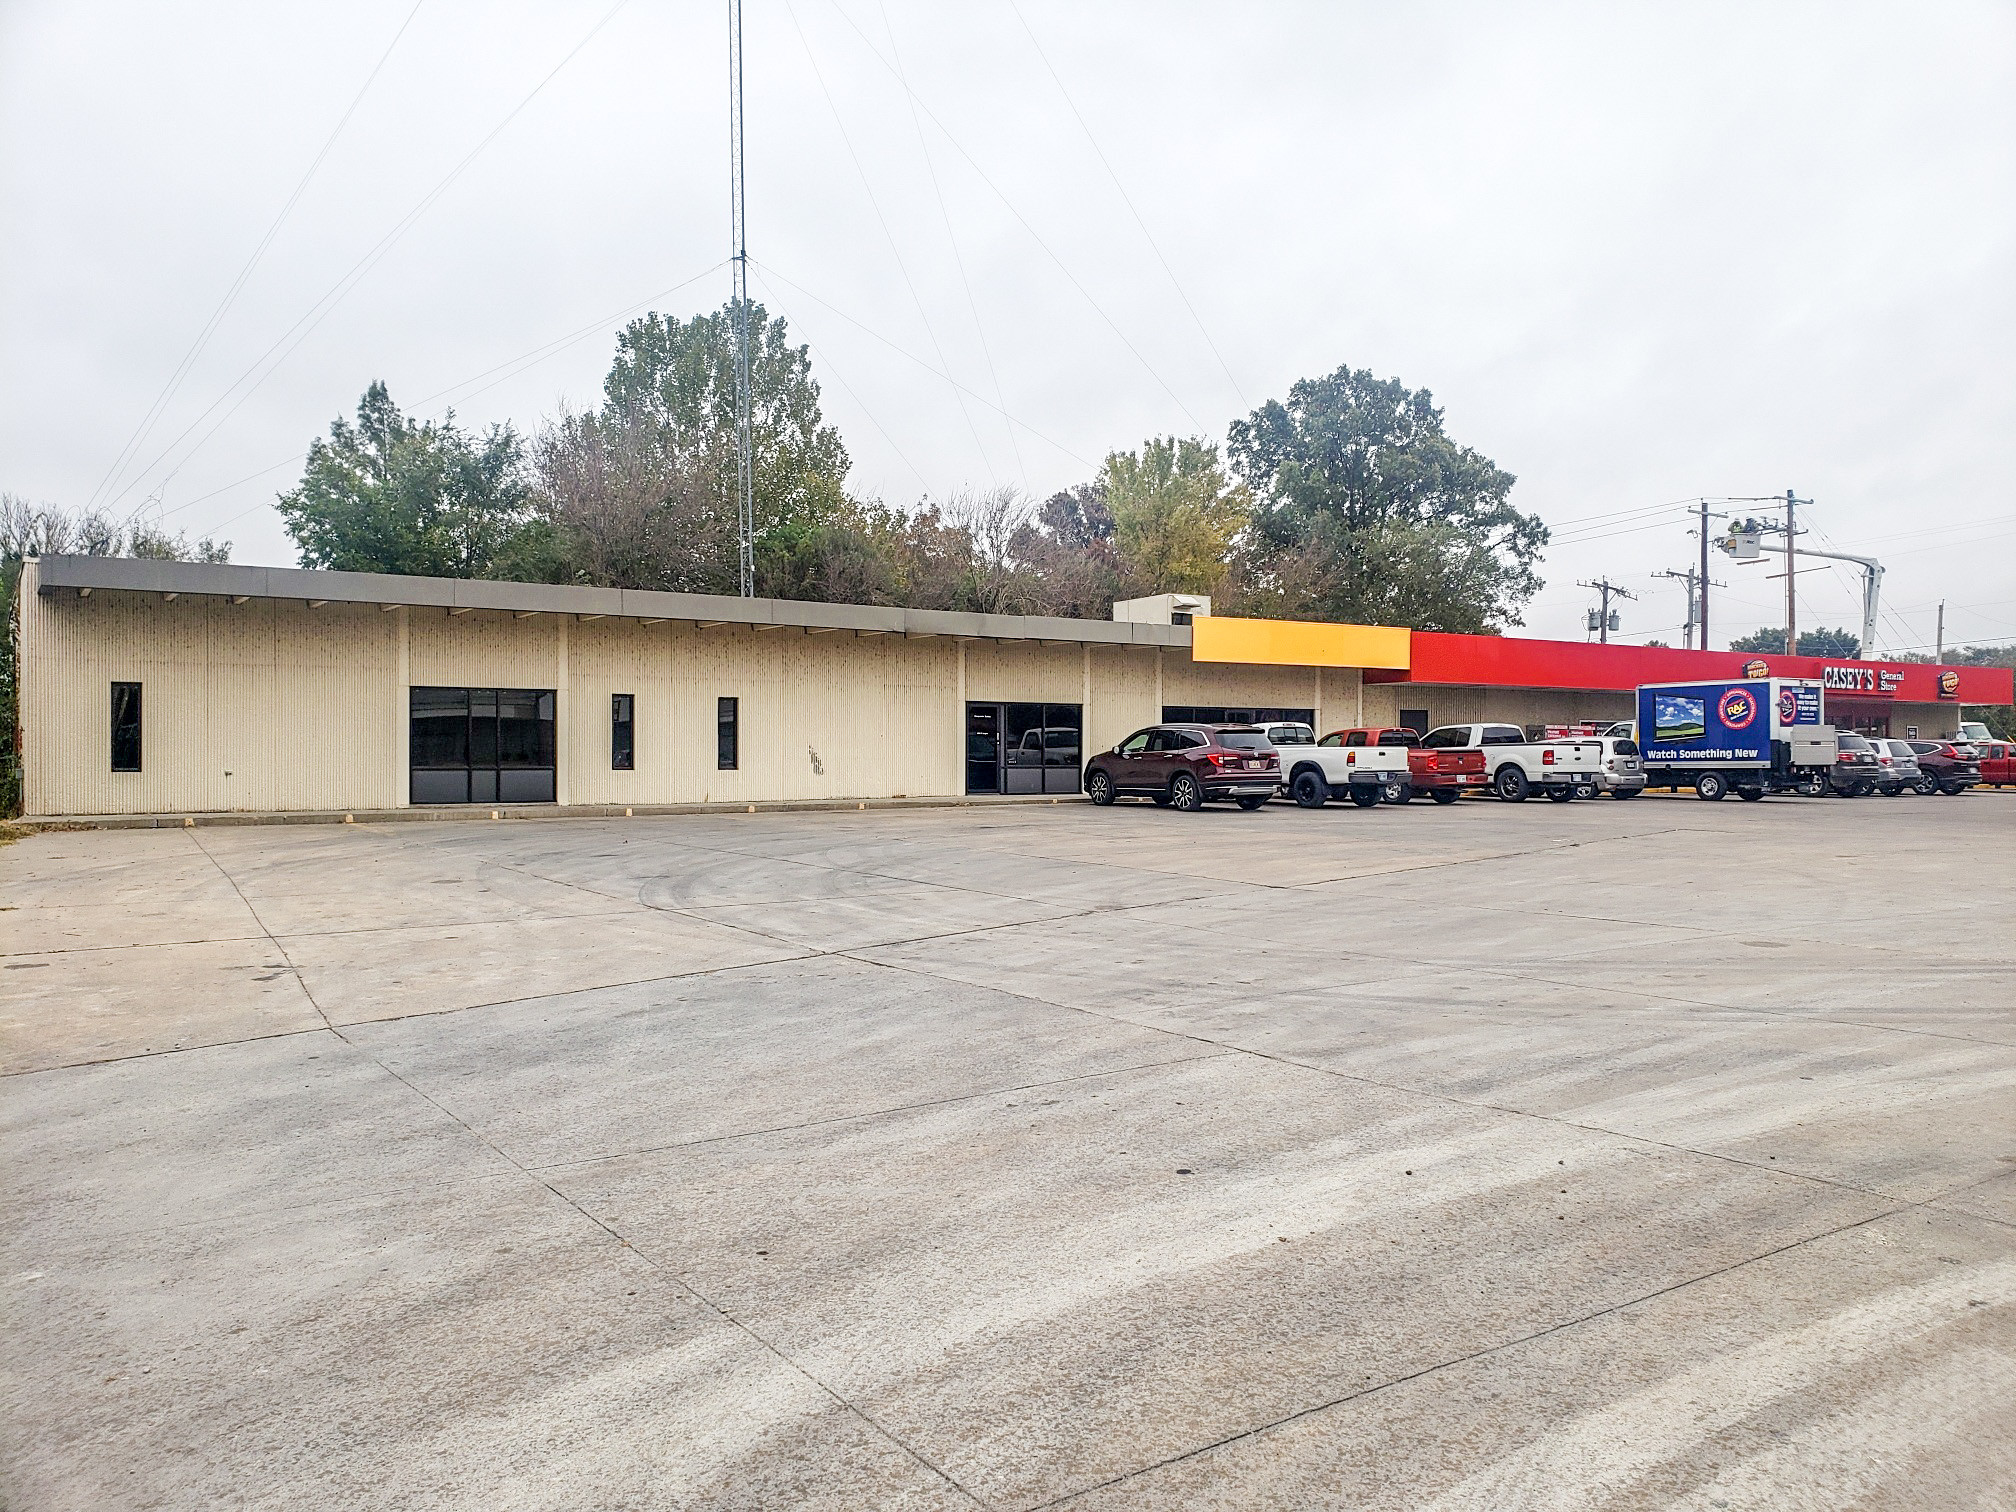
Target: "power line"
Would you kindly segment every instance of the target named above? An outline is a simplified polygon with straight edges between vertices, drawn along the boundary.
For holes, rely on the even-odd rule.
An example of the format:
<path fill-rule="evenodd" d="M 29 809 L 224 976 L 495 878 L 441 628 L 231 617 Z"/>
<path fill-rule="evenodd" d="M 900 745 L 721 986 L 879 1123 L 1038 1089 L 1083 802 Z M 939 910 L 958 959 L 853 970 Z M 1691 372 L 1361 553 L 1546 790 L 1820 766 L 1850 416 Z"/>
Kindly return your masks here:
<path fill-rule="evenodd" d="M 1108 175 L 1199 331 L 1228 380 L 1242 409 L 1250 407 L 1242 389 L 1163 252 L 1065 85 L 1015 0 L 1009 0 L 1010 7 Z"/>
<path fill-rule="evenodd" d="M 899 79 L 905 83 L 907 104 L 915 133 L 946 231 L 998 404 L 1005 408 L 1005 395 L 991 350 L 957 236 L 922 126 L 914 96 L 907 94 L 907 76 L 903 73 L 900 53 L 885 5 L 879 7 Z M 1027 471 L 1013 425 L 1003 423 L 1025 494 L 1029 491 Z"/>
<path fill-rule="evenodd" d="M 786 0 L 786 8 L 843 143 L 846 147 L 921 321 L 942 367 L 949 373 L 951 365 L 909 272 L 888 222 L 874 193 L 871 183 L 821 71 L 791 0 Z M 961 393 L 955 390 L 955 399 L 987 473 L 992 479 L 994 469 Z"/>
<path fill-rule="evenodd" d="M 334 146 L 338 139 L 426 0 L 415 0 L 414 4 L 272 222 L 152 404 L 93 491 L 87 507 L 94 505 L 151 431 L 235 301 Z"/>
<path fill-rule="evenodd" d="M 758 268 L 816 303 L 916 365 L 953 386 L 961 388 L 973 399 L 998 411 L 1005 418 L 1087 469 L 1096 466 L 1072 450 L 971 389 L 967 389 L 948 373 L 941 370 L 785 275 L 772 265 L 760 264 Z"/>
<path fill-rule="evenodd" d="M 617 0 L 606 13 L 509 113 L 372 248 L 256 360 L 113 499 L 114 504 L 170 454 L 241 385 L 258 374 L 249 387 L 176 464 L 163 481 L 164 487 L 230 418 L 386 254 L 411 225 L 433 205 L 489 145 L 629 2 Z"/>
<path fill-rule="evenodd" d="M 881 65 L 896 77 L 899 84 L 987 187 L 993 193 L 1147 373 L 1180 409 L 1194 431 L 1204 429 L 1172 388 L 1019 210 L 918 94 L 835 0 L 828 2 Z"/>

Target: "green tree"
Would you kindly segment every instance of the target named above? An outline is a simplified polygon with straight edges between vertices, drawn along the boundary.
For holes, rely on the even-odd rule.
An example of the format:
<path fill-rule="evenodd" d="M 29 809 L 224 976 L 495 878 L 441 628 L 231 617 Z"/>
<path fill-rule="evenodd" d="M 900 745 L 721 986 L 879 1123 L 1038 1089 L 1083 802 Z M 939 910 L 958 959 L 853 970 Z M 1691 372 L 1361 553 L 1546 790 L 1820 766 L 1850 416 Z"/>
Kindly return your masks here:
<path fill-rule="evenodd" d="M 1800 634 L 1797 641 L 1797 654 L 1801 656 L 1852 659 L 1860 655 L 1860 638 L 1844 628 L 1831 629 L 1820 627 Z M 1731 640 L 1730 651 L 1758 654 L 1782 654 L 1785 643 L 1785 633 L 1782 627 L 1767 627 Z"/>
<path fill-rule="evenodd" d="M 1201 438 L 1151 438 L 1139 452 L 1115 451 L 1107 456 L 1098 483 L 1111 522 L 1114 547 L 1127 581 L 1140 592 L 1212 592 L 1224 578 L 1232 546 L 1253 512 L 1250 490 L 1226 476 L 1216 445 Z"/>
<path fill-rule="evenodd" d="M 302 482 L 276 502 L 305 567 L 470 578 L 540 574 L 544 542 L 531 510 L 531 492 L 523 471 L 521 441 L 509 425 L 494 426 L 479 437 L 463 432 L 451 414 L 438 423 L 404 416 L 382 382 L 372 382 L 358 405 L 355 425 L 338 418 L 326 439 L 312 442 Z"/>
<path fill-rule="evenodd" d="M 1542 584 L 1534 569 L 1549 536 L 1544 523 L 1509 504 L 1514 476 L 1448 436 L 1431 393 L 1345 366 L 1326 376 L 1295 382 L 1285 403 L 1271 400 L 1229 429 L 1228 452 L 1234 467 L 1259 498 L 1237 565 L 1235 604 L 1269 612 L 1477 633 L 1520 623 L 1519 608 Z"/>
<path fill-rule="evenodd" d="M 621 333 L 598 413 L 563 417 L 542 436 L 536 450 L 543 508 L 586 581 L 731 593 L 737 588 L 738 477 L 732 305 L 688 320 L 654 314 L 633 322 Z M 785 321 L 750 306 L 753 492 L 759 592 L 784 593 L 805 582 L 810 542 L 824 529 L 828 546 L 857 522 L 843 484 L 851 464 L 837 429 L 824 422 L 807 346 L 791 346 Z"/>

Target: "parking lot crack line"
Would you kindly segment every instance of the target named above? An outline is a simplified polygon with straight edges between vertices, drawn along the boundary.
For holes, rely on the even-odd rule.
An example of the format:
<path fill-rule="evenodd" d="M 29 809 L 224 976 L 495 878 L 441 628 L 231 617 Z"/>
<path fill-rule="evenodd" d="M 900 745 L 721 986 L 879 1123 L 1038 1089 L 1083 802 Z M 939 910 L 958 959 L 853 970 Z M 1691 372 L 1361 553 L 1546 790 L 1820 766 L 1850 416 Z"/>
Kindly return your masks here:
<path fill-rule="evenodd" d="M 1065 1076 L 984 1089 L 786 1124 L 750 1129 L 651 1146 L 607 1152 L 563 1161 L 525 1164 L 524 1169 L 531 1172 L 571 1170 L 636 1157 L 704 1147 L 779 1134 L 903 1115 L 928 1109 L 981 1101 L 1020 1092 L 1046 1089 L 1084 1081 L 1149 1072 L 1234 1056 L 1236 1051 L 1221 1049 L 1209 1053 L 1122 1065 Z"/>
<path fill-rule="evenodd" d="M 230 871 L 211 852 L 195 828 L 183 831 L 195 846 L 216 868 L 230 886 L 266 939 L 278 954 L 297 983 L 303 996 L 328 1030 L 338 1033 L 335 1025 L 316 999 L 301 970 L 283 944 L 272 932 Z"/>
<path fill-rule="evenodd" d="M 1311 1405 L 1033 1505 L 1024 1512 L 1042 1512 L 1165 1468 L 1190 1461 L 1242 1442 L 1265 1436 L 1282 1428 L 1466 1364 L 1493 1357 L 1668 1296 L 1916 1208 L 1922 1204 L 1907 1203 L 1824 1229 L 1744 1258 L 1695 1274 L 1640 1295 L 1534 1330 Z"/>
<path fill-rule="evenodd" d="M 1886 1202 L 1899 1201 L 1898 1195 L 1771 1164 L 1745 1160 L 1725 1153 L 1665 1142 L 1560 1116 L 1373 1077 L 1254 1048 L 1196 1032 L 1173 1029 L 1082 1006 L 1063 1004 L 1032 994 L 995 986 L 990 989 L 1105 1021 L 1172 1036 L 1257 1060 L 1335 1079 L 1414 1096 L 1453 1107 L 1563 1127 L 1640 1146 L 1735 1166 L 1769 1176 L 1835 1189 Z M 899 963 L 865 962 L 958 985 L 968 985 L 927 970 Z"/>
<path fill-rule="evenodd" d="M 647 1266 L 660 1277 L 748 1339 L 975 1506 L 987 1504 L 940 1467 L 722 1303 L 705 1294 L 532 1167 L 526 1166 L 435 1096 L 361 1045 L 357 1049 L 385 1072 L 489 1150 Z"/>

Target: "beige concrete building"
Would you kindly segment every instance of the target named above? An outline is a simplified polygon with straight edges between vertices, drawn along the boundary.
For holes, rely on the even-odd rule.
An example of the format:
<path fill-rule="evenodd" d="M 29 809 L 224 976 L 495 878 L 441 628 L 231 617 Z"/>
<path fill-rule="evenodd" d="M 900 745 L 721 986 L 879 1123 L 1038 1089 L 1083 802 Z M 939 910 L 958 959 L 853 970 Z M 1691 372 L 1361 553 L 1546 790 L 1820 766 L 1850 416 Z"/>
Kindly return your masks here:
<path fill-rule="evenodd" d="M 1200 661 L 1190 625 L 1061 620 L 554 586 L 80 557 L 48 557 L 26 565 L 19 602 L 25 811 L 37 816 L 382 810 L 435 802 L 629 807 L 1077 792 L 1084 757 L 1163 717 L 1244 717 L 1278 710 L 1325 726 L 1390 715 L 1395 699 L 1364 687 L 1358 667 Z"/>
<path fill-rule="evenodd" d="M 1325 731 L 1354 725 L 1539 724 L 1630 718 L 1638 683 L 1769 674 L 1824 679 L 1830 719 L 1883 733 L 1951 734 L 1963 703 L 2009 703 L 2008 669 L 1844 663 L 1210 616 L 1208 600 L 1173 594 L 1116 606 L 1115 621 L 989 615 L 561 586 L 81 557 L 48 557 L 25 564 L 18 619 L 25 811 L 36 817 L 371 811 L 450 805 L 623 808 L 1077 793 L 1085 757 L 1158 720 L 1302 719 Z"/>

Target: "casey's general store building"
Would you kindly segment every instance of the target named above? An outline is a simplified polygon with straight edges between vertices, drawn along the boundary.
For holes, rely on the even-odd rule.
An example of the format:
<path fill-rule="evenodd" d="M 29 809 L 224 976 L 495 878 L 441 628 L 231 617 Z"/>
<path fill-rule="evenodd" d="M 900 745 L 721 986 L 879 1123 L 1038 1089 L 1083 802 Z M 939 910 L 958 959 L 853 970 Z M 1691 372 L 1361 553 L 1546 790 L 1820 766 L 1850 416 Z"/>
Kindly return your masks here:
<path fill-rule="evenodd" d="M 1701 652 L 1210 616 L 1207 603 L 1170 595 L 1117 606 L 1113 621 L 996 615 L 514 583 L 52 555 L 25 564 L 19 600 L 20 722 L 27 813 L 40 817 L 568 806 L 600 810 L 694 805 L 1077 793 L 1085 757 L 1158 720 L 1302 719 L 1319 728 L 1488 721 L 1530 725 L 1630 718 L 1638 684 L 1742 675 L 1817 677 L 1827 685 L 1829 718 L 1842 727 L 1897 735 L 1954 733 L 1962 705 L 2012 702 L 2011 670 Z"/>

